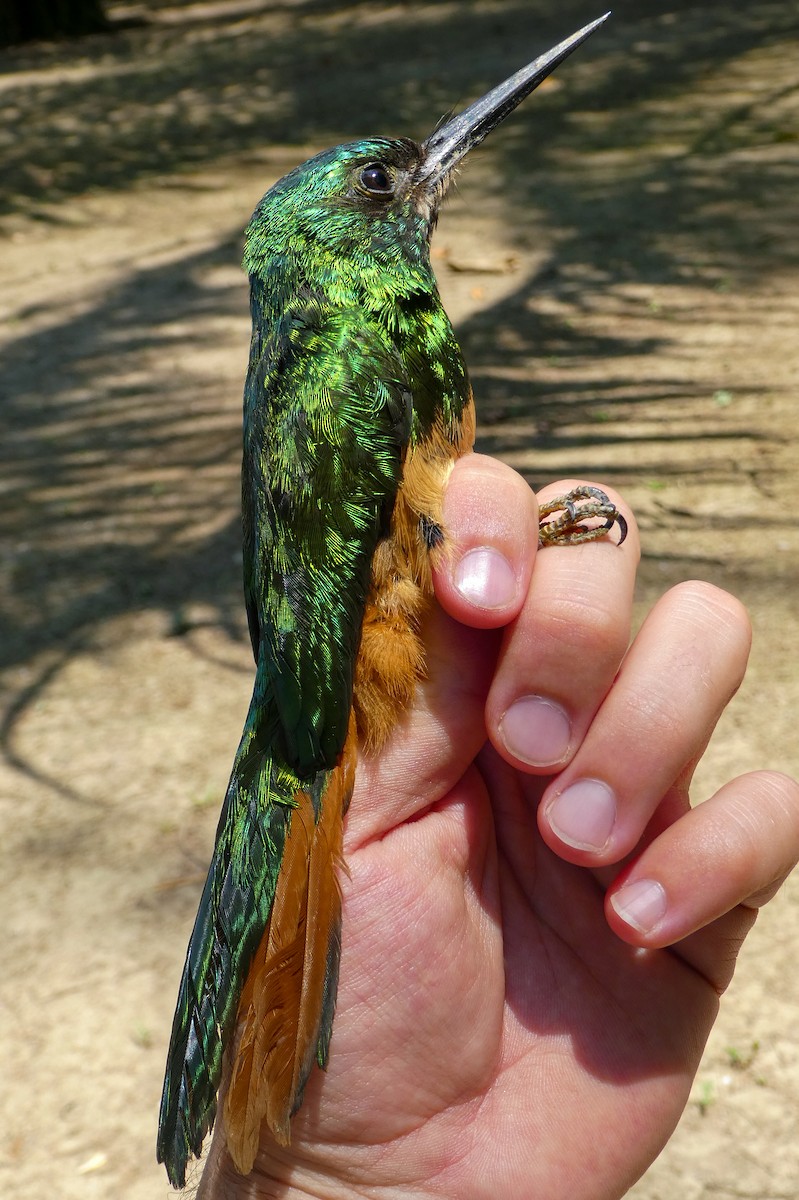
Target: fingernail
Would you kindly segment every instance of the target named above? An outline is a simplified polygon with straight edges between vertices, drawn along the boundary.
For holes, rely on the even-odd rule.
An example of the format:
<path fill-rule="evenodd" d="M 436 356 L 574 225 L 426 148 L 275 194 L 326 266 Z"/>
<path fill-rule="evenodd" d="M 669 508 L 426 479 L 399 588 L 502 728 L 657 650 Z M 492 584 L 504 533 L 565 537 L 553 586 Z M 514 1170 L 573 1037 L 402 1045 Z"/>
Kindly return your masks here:
<path fill-rule="evenodd" d="M 626 885 L 610 897 L 610 903 L 619 917 L 627 924 L 642 933 L 649 933 L 660 923 L 665 915 L 667 906 L 666 893 L 661 884 L 656 881 L 643 879 L 635 881 Z"/>
<path fill-rule="evenodd" d="M 547 818 L 552 829 L 562 841 L 575 848 L 595 852 L 604 848 L 610 838 L 616 818 L 616 800 L 613 791 L 603 782 L 593 779 L 584 779 L 572 784 L 556 797 L 547 810 Z"/>
<path fill-rule="evenodd" d="M 516 577 L 510 563 L 501 553 L 490 547 L 480 547 L 469 551 L 461 558 L 454 571 L 453 581 L 458 591 L 472 604 L 485 608 L 501 608 L 512 602 L 516 593 Z"/>
<path fill-rule="evenodd" d="M 571 725 L 567 714 L 561 706 L 543 697 L 537 696 L 527 696 L 516 701 L 506 712 L 499 725 L 499 734 L 510 753 L 522 761 L 534 766 L 550 766 L 560 763 L 567 753 L 571 737 Z"/>

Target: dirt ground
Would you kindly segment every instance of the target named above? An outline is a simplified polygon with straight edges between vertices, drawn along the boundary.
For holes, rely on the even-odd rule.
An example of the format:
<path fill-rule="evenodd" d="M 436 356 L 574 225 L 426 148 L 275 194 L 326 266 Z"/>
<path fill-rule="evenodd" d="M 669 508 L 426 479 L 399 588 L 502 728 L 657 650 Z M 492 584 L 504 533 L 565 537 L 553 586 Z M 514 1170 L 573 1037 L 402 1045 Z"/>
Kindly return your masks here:
<path fill-rule="evenodd" d="M 112 34 L 0 54 L 0 257 L 3 576 L 1 819 L 3 1094 L 0 1193 L 9 1200 L 167 1197 L 168 1185 L 153 1156 L 157 1105 L 176 982 L 248 693 L 252 670 L 240 592 L 238 509 L 240 401 L 249 335 L 246 283 L 238 267 L 242 229 L 258 197 L 277 176 L 320 147 L 366 132 L 424 135 L 444 110 L 470 98 L 599 13 L 581 0 L 432 4 L 233 0 L 227 3 L 108 5 L 119 26 Z M 794 0 L 735 6 L 700 0 L 620 0 L 610 23 L 470 161 L 435 239 L 435 263 L 474 378 L 483 450 L 502 456 L 537 483 L 575 474 L 617 485 L 633 503 L 643 530 L 640 612 L 672 582 L 699 575 L 739 594 L 752 612 L 756 638 L 747 682 L 721 723 L 696 781 L 697 800 L 735 773 L 762 765 L 799 773 L 795 718 L 799 703 L 799 531 L 794 513 L 799 389 L 799 91 L 799 21 Z M 635 1200 L 788 1200 L 799 1195 L 799 879 L 759 919 L 723 1008 L 682 1123 L 663 1155 L 631 1193 Z"/>

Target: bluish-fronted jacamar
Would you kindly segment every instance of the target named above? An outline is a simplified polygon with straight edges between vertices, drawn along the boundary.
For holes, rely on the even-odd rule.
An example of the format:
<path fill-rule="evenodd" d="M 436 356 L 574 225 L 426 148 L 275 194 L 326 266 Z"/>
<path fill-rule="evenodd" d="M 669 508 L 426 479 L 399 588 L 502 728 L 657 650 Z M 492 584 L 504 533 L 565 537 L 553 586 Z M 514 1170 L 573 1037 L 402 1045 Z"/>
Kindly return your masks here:
<path fill-rule="evenodd" d="M 253 330 L 244 404 L 243 506 L 245 595 L 256 668 L 254 691 L 218 826 L 214 853 L 188 949 L 172 1032 L 161 1106 L 158 1152 L 174 1185 L 183 1186 L 189 1155 L 197 1155 L 212 1124 L 226 1055 L 224 1131 L 233 1162 L 243 1174 L 252 1168 L 262 1121 L 283 1144 L 314 1062 L 326 1066 L 336 996 L 341 910 L 336 871 L 359 747 L 368 753 L 380 748 L 409 705 L 425 667 L 419 620 L 432 595 L 432 567 L 446 550 L 441 501 L 450 467 L 474 442 L 474 409 L 466 368 L 437 290 L 429 259 L 429 238 L 455 166 L 606 18 L 601 18 L 545 54 L 433 132 L 423 143 L 372 137 L 318 154 L 277 183 L 258 204 L 247 233 L 244 263 L 250 277 Z M 601 492 L 585 489 L 548 508 L 541 527 L 541 542 L 584 540 L 603 535 L 620 517 Z M 587 516 L 602 518 L 598 527 L 582 524 Z"/>

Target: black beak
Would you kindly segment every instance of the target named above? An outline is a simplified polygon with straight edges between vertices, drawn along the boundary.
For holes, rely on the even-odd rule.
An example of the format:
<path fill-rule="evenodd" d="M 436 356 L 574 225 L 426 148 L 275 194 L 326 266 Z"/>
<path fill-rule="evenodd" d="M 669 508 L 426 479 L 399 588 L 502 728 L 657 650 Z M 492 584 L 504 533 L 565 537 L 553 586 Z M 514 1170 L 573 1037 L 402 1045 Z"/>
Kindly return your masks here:
<path fill-rule="evenodd" d="M 423 144 L 425 158 L 416 176 L 420 182 L 426 182 L 431 189 L 444 180 L 457 163 L 529 95 L 558 65 L 608 19 L 609 11 L 533 61 L 433 132 Z"/>

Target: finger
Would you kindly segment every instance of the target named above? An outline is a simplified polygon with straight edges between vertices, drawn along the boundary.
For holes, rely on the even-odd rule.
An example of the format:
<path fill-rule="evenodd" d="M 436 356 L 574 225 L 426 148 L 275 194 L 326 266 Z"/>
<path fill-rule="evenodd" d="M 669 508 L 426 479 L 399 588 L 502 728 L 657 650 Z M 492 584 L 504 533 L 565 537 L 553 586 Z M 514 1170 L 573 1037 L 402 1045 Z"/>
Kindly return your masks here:
<path fill-rule="evenodd" d="M 414 702 L 379 755 L 363 753 L 356 776 L 356 791 L 346 824 L 349 851 L 434 806 L 457 784 L 485 740 L 484 705 L 495 666 L 500 634 L 493 628 L 513 619 L 526 594 L 537 542 L 537 507 L 534 495 L 520 475 L 495 460 L 471 454 L 454 466 L 445 496 L 444 517 L 447 533 L 447 551 L 434 576 L 439 605 L 429 612 L 423 629 L 427 679 L 417 687 Z"/>
<path fill-rule="evenodd" d="M 524 606 L 516 621 L 507 630 L 486 708 L 487 731 L 497 750 L 510 764 L 544 773 L 567 762 L 578 747 L 612 681 L 628 645 L 635 572 L 639 555 L 637 529 L 633 518 L 618 496 L 610 495 L 628 517 L 629 535 L 621 547 L 610 539 L 579 545 L 547 547 L 538 554 Z M 575 486 L 572 481 L 551 486 L 541 493 L 541 500 Z"/>
<path fill-rule="evenodd" d="M 738 948 L 753 921 L 754 911 L 771 899 L 799 859 L 799 783 L 777 772 L 756 772 L 737 778 L 668 828 L 649 845 L 606 894 L 606 916 L 613 930 L 627 942 L 650 949 L 675 944 L 680 955 L 720 990 L 729 982 Z"/>
<path fill-rule="evenodd" d="M 436 597 L 445 611 L 462 623 L 479 628 L 497 628 L 517 616 L 526 595 L 538 541 L 538 514 L 534 493 L 519 474 L 497 460 L 473 453 L 457 461 L 448 482 L 444 500 L 444 520 L 448 538 L 448 551 L 435 574 Z"/>
<path fill-rule="evenodd" d="M 617 677 L 568 768 L 547 789 L 539 811 L 539 826 L 547 845 L 571 862 L 596 865 L 617 862 L 635 848 L 660 804 L 681 777 L 687 786 L 688 767 L 699 758 L 721 713 L 743 678 L 751 641 L 749 618 L 737 599 L 707 583 L 691 582 L 672 588 L 654 607 L 631 647 Z"/>
<path fill-rule="evenodd" d="M 434 806 L 457 784 L 485 740 L 484 706 L 495 665 L 500 634 L 494 629 L 514 618 L 526 594 L 537 544 L 537 507 L 534 495 L 520 475 L 495 460 L 471 454 L 456 464 L 449 479 L 444 506 L 448 550 L 434 576 L 439 607 L 433 607 L 425 622 L 424 635 L 427 679 L 417 687 L 414 703 L 379 755 L 362 755 L 356 778 L 356 793 L 348 815 L 347 836 L 350 850 Z"/>

